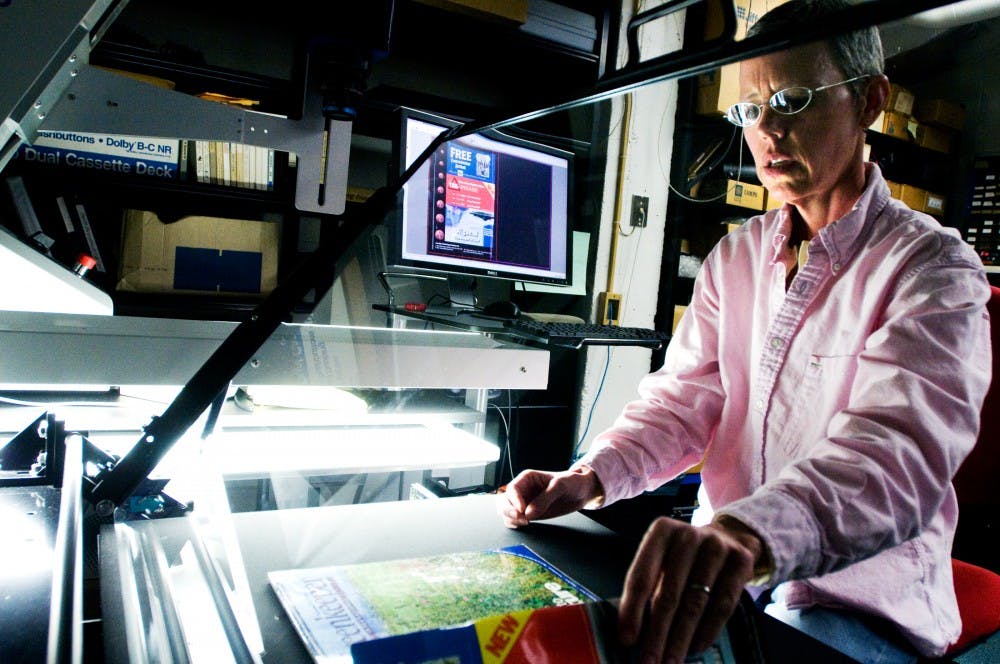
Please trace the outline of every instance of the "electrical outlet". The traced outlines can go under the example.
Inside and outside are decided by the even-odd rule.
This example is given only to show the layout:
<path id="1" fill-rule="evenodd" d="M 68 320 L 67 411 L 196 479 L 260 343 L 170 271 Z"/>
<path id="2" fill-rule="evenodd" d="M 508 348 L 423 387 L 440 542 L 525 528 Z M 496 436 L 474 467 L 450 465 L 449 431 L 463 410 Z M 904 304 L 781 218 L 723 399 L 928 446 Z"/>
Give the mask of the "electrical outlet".
<path id="1" fill-rule="evenodd" d="M 621 304 L 621 295 L 616 293 L 600 292 L 598 300 L 598 317 L 603 325 L 619 325 Z"/>
<path id="2" fill-rule="evenodd" d="M 647 224 L 649 198 L 644 196 L 633 195 L 630 222 L 631 227 L 645 227 Z"/>

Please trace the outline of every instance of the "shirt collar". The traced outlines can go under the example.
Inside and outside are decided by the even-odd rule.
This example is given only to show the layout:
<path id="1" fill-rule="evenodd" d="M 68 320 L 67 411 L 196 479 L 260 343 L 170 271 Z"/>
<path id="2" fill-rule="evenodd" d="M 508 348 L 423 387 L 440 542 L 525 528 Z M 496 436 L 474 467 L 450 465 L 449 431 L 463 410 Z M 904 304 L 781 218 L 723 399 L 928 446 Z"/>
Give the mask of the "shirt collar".
<path id="1" fill-rule="evenodd" d="M 831 264 L 842 264 L 847 262 L 858 249 L 862 236 L 884 209 L 890 198 L 889 189 L 876 163 L 865 163 L 866 185 L 861 195 L 852 208 L 847 214 L 821 229 L 811 245 L 811 251 L 820 246 L 829 254 Z M 788 250 L 787 242 L 791 232 L 791 206 L 786 202 L 777 212 L 775 232 L 772 241 L 772 263 L 784 262 Z"/>

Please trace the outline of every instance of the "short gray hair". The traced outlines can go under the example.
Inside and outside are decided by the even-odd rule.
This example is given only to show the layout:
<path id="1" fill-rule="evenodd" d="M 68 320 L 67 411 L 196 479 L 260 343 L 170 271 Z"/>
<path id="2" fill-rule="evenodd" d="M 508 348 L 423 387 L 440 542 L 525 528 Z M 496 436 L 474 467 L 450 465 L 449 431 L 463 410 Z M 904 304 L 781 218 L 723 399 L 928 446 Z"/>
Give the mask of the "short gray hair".
<path id="1" fill-rule="evenodd" d="M 841 71 L 846 80 L 868 74 L 879 75 L 884 73 L 884 55 L 878 28 L 871 27 L 830 37 L 824 41 L 829 45 L 833 62 Z M 765 13 L 748 31 L 748 36 L 793 30 L 803 21 L 815 21 L 831 13 L 852 6 L 847 0 L 791 0 Z M 861 79 L 850 86 L 856 96 L 863 95 L 868 83 L 868 79 Z"/>

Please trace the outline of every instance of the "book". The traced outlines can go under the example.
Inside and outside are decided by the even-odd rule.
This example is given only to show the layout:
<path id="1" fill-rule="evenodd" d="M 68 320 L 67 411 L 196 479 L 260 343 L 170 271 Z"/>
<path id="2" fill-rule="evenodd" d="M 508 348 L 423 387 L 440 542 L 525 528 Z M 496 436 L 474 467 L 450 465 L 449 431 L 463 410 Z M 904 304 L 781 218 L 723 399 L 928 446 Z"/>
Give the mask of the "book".
<path id="1" fill-rule="evenodd" d="M 311 655 L 318 664 L 351 663 L 351 645 L 364 641 L 464 625 L 477 620 L 549 607 L 581 605 L 601 599 L 522 544 L 495 550 L 455 553 L 397 560 L 294 570 L 268 572 L 269 582 Z"/>
<path id="2" fill-rule="evenodd" d="M 25 161 L 87 169 L 138 175 L 162 179 L 178 179 L 180 141 L 176 139 L 82 132 L 40 130 L 33 144 L 20 146 L 17 157 Z"/>

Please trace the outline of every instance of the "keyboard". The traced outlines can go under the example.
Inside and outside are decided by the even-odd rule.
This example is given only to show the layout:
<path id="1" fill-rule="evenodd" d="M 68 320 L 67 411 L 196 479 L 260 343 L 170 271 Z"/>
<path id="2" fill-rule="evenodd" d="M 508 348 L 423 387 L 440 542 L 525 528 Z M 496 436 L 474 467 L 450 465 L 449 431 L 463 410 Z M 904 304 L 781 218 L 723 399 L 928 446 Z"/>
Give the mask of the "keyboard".
<path id="1" fill-rule="evenodd" d="M 546 344 L 578 348 L 584 345 L 608 345 L 641 346 L 656 349 L 666 344 L 670 338 L 670 334 L 652 329 L 583 323 L 548 322 L 521 317 L 504 322 L 504 332 L 519 338 L 542 342 Z"/>

